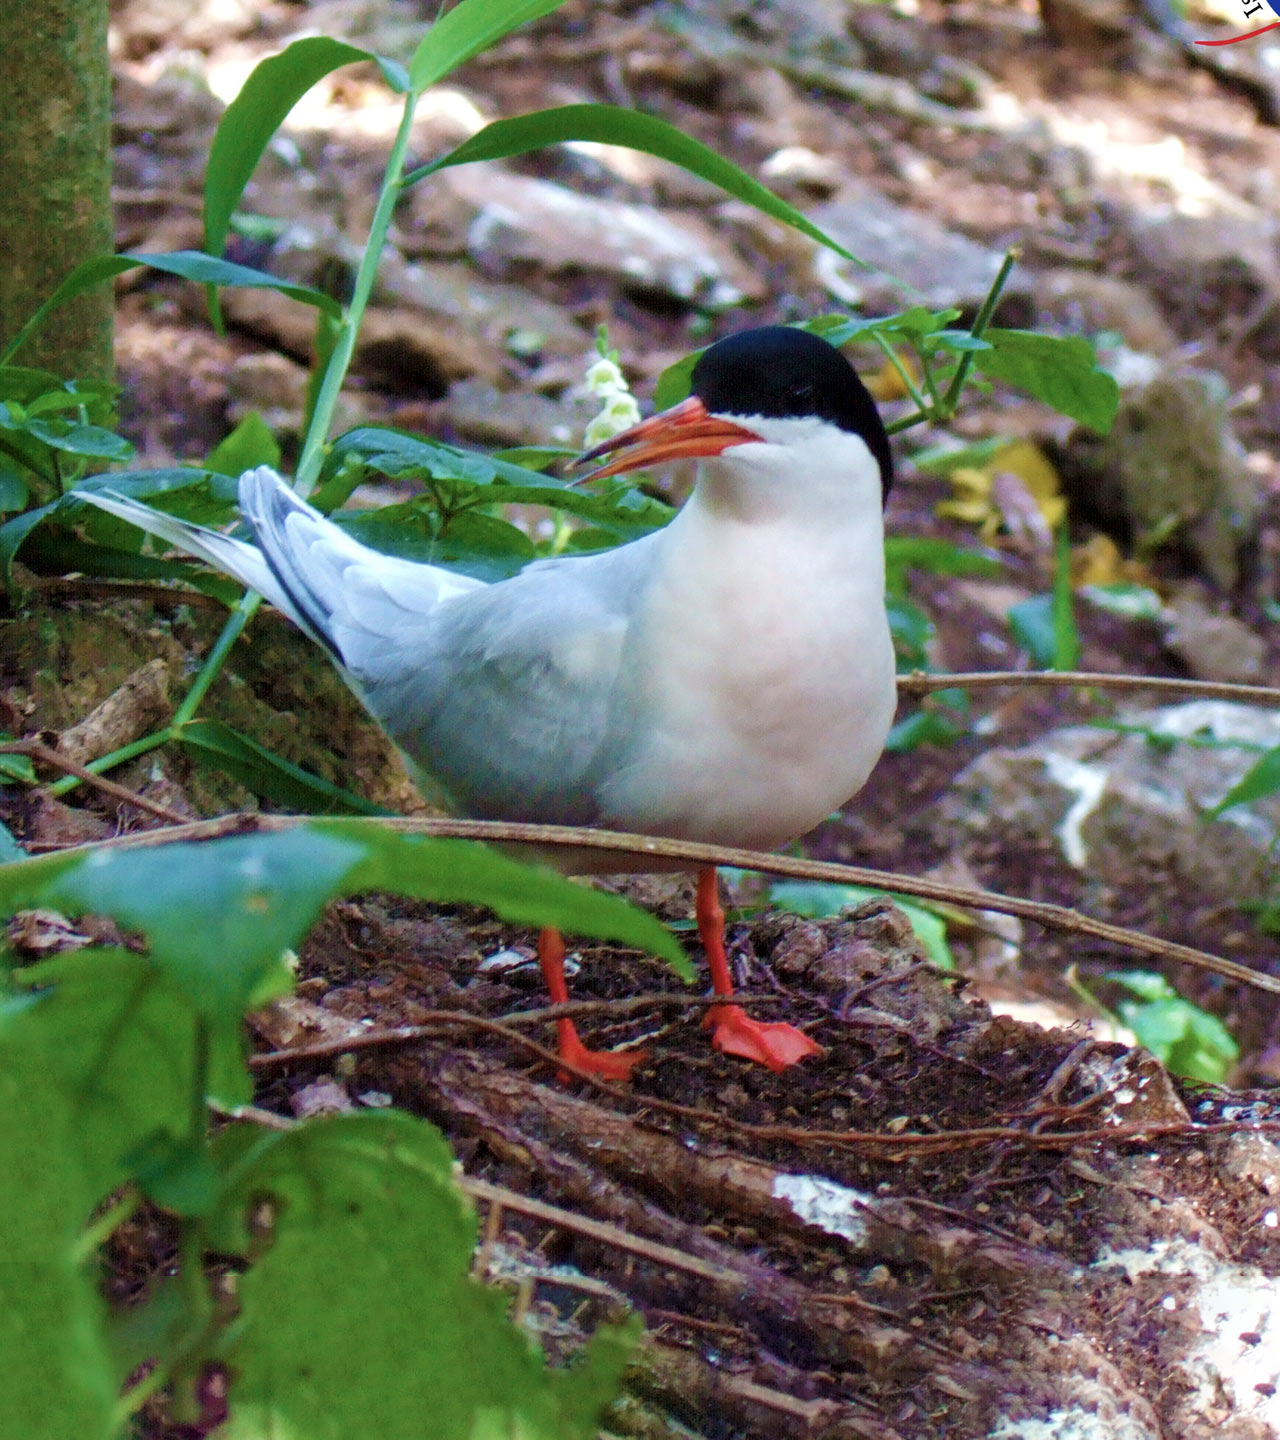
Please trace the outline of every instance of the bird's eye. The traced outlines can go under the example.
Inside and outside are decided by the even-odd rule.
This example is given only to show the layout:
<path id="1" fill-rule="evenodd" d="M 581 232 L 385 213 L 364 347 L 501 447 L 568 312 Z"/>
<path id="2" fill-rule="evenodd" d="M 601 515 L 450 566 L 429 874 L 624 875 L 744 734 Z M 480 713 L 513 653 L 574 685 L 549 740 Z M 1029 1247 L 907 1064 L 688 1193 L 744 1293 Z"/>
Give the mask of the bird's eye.
<path id="1" fill-rule="evenodd" d="M 813 397 L 813 385 L 808 384 L 793 387 L 788 393 L 788 401 L 798 409 L 805 409 L 811 404 Z"/>

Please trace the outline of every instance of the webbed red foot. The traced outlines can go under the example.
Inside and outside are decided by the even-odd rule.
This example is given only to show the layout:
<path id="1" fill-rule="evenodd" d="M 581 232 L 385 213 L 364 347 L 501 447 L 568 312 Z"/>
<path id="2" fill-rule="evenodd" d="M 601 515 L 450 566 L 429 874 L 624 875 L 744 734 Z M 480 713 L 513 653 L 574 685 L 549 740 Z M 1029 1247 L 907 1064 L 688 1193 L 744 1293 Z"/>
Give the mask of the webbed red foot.
<path id="1" fill-rule="evenodd" d="M 763 1064 L 775 1072 L 781 1071 L 812 1055 L 822 1053 L 822 1047 L 800 1030 L 786 1022 L 763 1022 L 755 1020 L 738 1005 L 718 1005 L 709 1010 L 704 1024 L 713 1029 L 712 1044 L 717 1050 Z"/>

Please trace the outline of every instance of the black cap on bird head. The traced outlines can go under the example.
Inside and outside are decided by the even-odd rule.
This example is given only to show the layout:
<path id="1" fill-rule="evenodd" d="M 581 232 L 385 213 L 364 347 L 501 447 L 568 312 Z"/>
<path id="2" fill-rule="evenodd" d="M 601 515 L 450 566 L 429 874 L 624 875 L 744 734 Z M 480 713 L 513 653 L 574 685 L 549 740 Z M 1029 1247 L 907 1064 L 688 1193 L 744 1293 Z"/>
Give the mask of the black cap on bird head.
<path id="1" fill-rule="evenodd" d="M 816 416 L 860 437 L 880 466 L 883 497 L 887 497 L 893 478 L 893 465 L 888 436 L 871 395 L 846 357 L 825 339 L 788 326 L 768 326 L 743 331 L 712 344 L 700 356 L 692 372 L 690 389 L 711 415 L 740 417 L 801 418 Z"/>

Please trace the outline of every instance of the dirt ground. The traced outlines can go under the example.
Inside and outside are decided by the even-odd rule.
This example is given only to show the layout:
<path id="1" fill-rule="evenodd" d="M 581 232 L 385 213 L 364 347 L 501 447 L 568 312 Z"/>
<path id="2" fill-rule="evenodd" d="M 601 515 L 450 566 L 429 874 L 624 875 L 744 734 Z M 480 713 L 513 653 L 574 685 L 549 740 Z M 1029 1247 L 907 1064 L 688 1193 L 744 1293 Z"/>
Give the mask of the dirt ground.
<path id="1" fill-rule="evenodd" d="M 584 1333 L 631 1306 L 649 1337 L 609 1432 L 644 1437 L 1280 1436 L 1280 1009 L 1273 998 L 1185 969 L 1169 977 L 1198 1003 L 1225 1019 L 1242 1047 L 1231 1091 L 1174 1082 L 1146 1053 L 1094 1035 L 1067 972 L 1091 981 L 1130 959 L 1102 943 L 1026 928 L 1014 973 L 985 971 L 972 934 L 953 939 L 961 971 L 947 975 L 928 962 L 900 912 L 878 900 L 836 919 L 812 921 L 773 911 L 731 917 L 731 959 L 749 1005 L 787 1017 L 824 1048 L 781 1076 L 715 1053 L 689 993 L 655 960 L 579 945 L 573 999 L 589 1004 L 579 1020 L 592 1045 L 643 1043 L 650 1053 L 627 1088 L 557 1081 L 531 936 L 473 912 L 434 911 L 389 897 L 333 906 L 305 945 L 298 992 L 255 1028 L 261 1106 L 287 1114 L 395 1103 L 435 1121 L 453 1143 L 487 1219 L 477 1268 L 518 1295 L 518 1303 L 556 1358 L 571 1355 Z M 1087 330 L 1155 330 L 1164 352 L 1224 376 L 1263 496 L 1258 532 L 1235 591 L 1211 597 L 1262 641 L 1262 683 L 1280 684 L 1280 432 L 1275 260 L 1196 251 L 1161 273 L 1133 217 L 1198 186 L 1273 215 L 1280 143 L 1265 83 L 1200 68 L 1135 6 L 937 4 L 869 6 L 589 6 L 573 0 L 533 38 L 515 35 L 454 78 L 459 92 L 488 115 L 589 98 L 655 111 L 754 172 L 783 145 L 804 147 L 891 197 L 994 249 L 1019 244 L 1033 275 L 1060 269 L 1126 283 L 1118 311 L 1083 318 Z M 199 170 L 218 106 L 158 99 L 186 53 L 212 68 L 265 53 L 313 6 L 167 9 L 162 0 L 113 5 L 120 82 L 121 245 L 169 248 L 197 242 Z M 46 578 L 3 659 L 7 728 L 64 730 L 155 652 L 178 673 L 212 636 L 217 615 Z M 265 348 L 261 331 L 210 329 L 189 297 L 166 282 L 140 281 L 120 301 L 120 378 L 140 465 L 201 456 L 228 431 L 238 400 L 228 378 Z M 637 293 L 605 275 L 520 269 L 516 278 L 589 331 L 603 319 L 644 395 L 663 364 L 712 334 L 835 308 L 813 279 L 800 279 L 768 227 L 753 227 L 693 187 L 645 180 L 672 213 L 698 215 L 727 237 L 764 282 L 764 299 L 723 315 Z M 1069 692 L 974 692 L 972 732 L 955 744 L 888 756 L 842 818 L 811 837 L 805 853 L 919 875 L 951 857 L 911 821 L 947 791 L 957 772 L 994 742 L 1013 746 L 1116 704 Z M 1054 845 L 1002 836 L 968 854 L 974 883 L 1105 915 L 1280 975 L 1280 950 L 1230 899 L 1192 889 L 1140 863 L 1099 897 Z M 391 802 L 405 800 L 404 779 L 322 661 L 268 616 L 262 646 L 212 698 L 213 710 L 314 764 L 321 736 L 336 766 L 331 777 Z M 1073 149 L 1007 133 L 939 124 L 912 107 L 836 98 L 830 66 L 851 67 L 830 48 L 834 28 L 870 71 L 944 100 L 995 85 L 1010 104 L 1113 162 L 1095 185 L 1072 170 Z M 381 144 L 359 138 L 367 93 L 357 81 L 331 105 L 346 117 L 328 139 L 298 138 L 299 166 L 340 232 L 358 235 L 379 171 Z M 1026 664 L 972 587 L 940 576 L 913 575 L 911 596 L 931 615 L 938 669 L 994 669 Z M 450 380 L 404 363 L 359 375 L 352 387 L 363 416 L 468 440 L 450 399 Z M 1081 606 L 1082 669 L 1175 675 L 1186 673 L 1153 625 Z M 5 798 L 6 818 L 21 838 L 50 846 L 145 822 L 98 796 L 70 804 Z M 179 757 L 119 777 L 195 814 L 246 804 L 247 796 L 184 767 Z M 974 539 L 934 513 L 944 483 L 903 464 L 887 525 L 895 533 Z M 1031 432 L 1068 454 L 1067 427 L 1007 397 L 981 398 L 960 418 L 964 436 Z M 166 1228 L 156 1216 L 120 1237 L 112 1293 L 123 1302 L 165 1264 Z M 593 193 L 635 197 L 609 168 L 560 155 L 513 166 Z M 1003 582 L 1024 594 L 1046 589 L 1049 561 L 997 541 Z M 692 884 L 638 879 L 628 885 L 664 918 L 686 925 Z M 1006 324 L 1070 323 L 1039 280 L 1010 309 Z M 67 685 L 59 698 L 39 689 L 31 649 L 55 636 Z M 1197 578 L 1185 555 L 1151 560 L 1150 580 L 1166 594 Z M 778 71 L 724 50 L 723 28 L 787 63 Z M 541 385 L 536 362 L 507 357 L 500 389 Z M 386 7 L 329 6 L 327 20 L 374 26 Z M 823 79 L 797 69 L 797 56 L 834 56 Z M 256 200 L 266 211 L 288 188 L 276 176 Z"/>

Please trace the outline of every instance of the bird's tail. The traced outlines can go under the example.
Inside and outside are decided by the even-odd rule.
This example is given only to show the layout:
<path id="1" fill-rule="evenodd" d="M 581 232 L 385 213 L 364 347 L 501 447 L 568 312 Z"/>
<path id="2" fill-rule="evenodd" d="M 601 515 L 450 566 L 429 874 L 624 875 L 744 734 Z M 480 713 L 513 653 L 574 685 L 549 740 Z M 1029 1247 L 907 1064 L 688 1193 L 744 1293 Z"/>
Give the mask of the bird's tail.
<path id="1" fill-rule="evenodd" d="M 239 502 L 261 548 L 163 513 L 110 490 L 78 492 L 80 498 L 172 544 L 257 591 L 288 616 L 310 636 L 337 654 L 330 626 L 331 607 L 323 601 L 316 566 L 307 564 L 309 552 L 362 548 L 317 511 L 296 496 L 283 479 L 270 467 L 262 466 L 243 474 L 239 483 Z"/>

